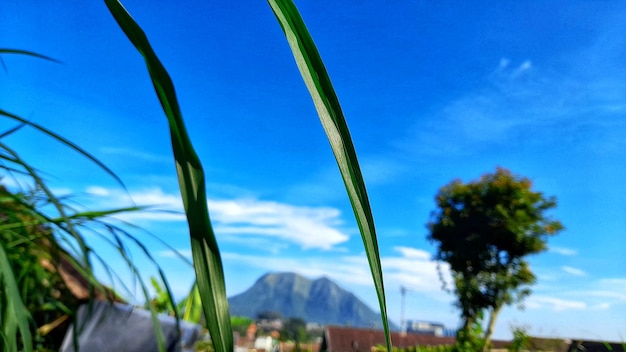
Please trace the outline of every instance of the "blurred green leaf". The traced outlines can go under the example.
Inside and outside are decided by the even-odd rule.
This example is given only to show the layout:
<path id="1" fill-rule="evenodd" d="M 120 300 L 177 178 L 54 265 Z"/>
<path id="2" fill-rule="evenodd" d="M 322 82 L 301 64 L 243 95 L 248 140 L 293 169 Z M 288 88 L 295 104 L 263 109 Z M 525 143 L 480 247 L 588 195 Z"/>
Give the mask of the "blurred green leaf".
<path id="1" fill-rule="evenodd" d="M 181 193 L 190 231 L 191 245 L 198 287 L 200 292 L 206 320 L 216 351 L 221 352 L 231 352 L 233 348 L 233 339 L 228 309 L 221 257 L 209 218 L 203 169 L 188 136 L 179 107 L 174 87 L 169 75 L 154 52 L 144 32 L 120 3 L 116 0 L 105 0 L 106 5 L 120 27 L 145 60 L 152 82 L 169 124 L 171 140 Z"/>
<path id="2" fill-rule="evenodd" d="M 29 313 L 22 300 L 16 280 L 2 243 L 0 243 L 0 282 L 3 286 L 0 290 L 0 325 L 2 328 L 3 350 L 9 352 L 18 351 L 18 330 L 22 341 L 24 351 L 28 352 L 33 350 L 32 343 L 32 337 L 29 325 L 31 318 Z"/>

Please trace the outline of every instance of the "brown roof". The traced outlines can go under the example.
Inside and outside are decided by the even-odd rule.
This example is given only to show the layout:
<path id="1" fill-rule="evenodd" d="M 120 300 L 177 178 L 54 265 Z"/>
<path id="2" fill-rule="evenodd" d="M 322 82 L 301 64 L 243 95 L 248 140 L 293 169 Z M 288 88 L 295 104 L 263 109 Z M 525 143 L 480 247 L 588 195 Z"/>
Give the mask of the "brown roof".
<path id="1" fill-rule="evenodd" d="M 83 301 L 90 299 L 92 294 L 95 299 L 114 301 L 124 303 L 124 300 L 117 296 L 114 291 L 94 281 L 90 281 L 76 266 L 68 257 L 71 255 L 60 249 L 56 249 L 55 255 L 50 259 L 43 257 L 40 260 L 40 264 L 47 270 L 51 272 L 57 272 L 62 278 L 68 289 L 76 299 Z M 44 242 L 44 245 L 48 247 L 50 252 L 55 249 L 48 243 Z"/>
<path id="2" fill-rule="evenodd" d="M 375 330 L 349 327 L 327 326 L 325 332 L 320 350 L 326 352 L 370 352 L 372 347 L 380 345 L 385 345 L 385 336 L 383 330 Z M 456 338 L 450 337 L 441 337 L 429 335 L 411 334 L 403 334 L 396 332 L 391 332 L 391 339 L 394 347 L 404 348 L 419 345 L 423 346 L 448 345 L 454 344 Z"/>
<path id="3" fill-rule="evenodd" d="M 386 345 L 384 332 L 381 330 L 376 330 L 350 327 L 330 326 L 326 326 L 322 343 L 320 347 L 320 351 L 325 352 L 371 352 L 373 347 Z M 391 332 L 391 338 L 393 347 L 404 348 L 419 346 L 429 346 L 452 345 L 456 342 L 456 337 L 444 337 L 411 333 L 403 334 L 396 332 Z M 506 348 L 510 345 L 510 341 L 492 340 L 491 344 L 493 348 L 500 349 Z"/>
<path id="4" fill-rule="evenodd" d="M 576 352 L 580 351 L 601 352 L 610 351 L 621 352 L 626 351 L 626 343 L 605 342 L 595 341 L 572 341 L 567 351 Z"/>

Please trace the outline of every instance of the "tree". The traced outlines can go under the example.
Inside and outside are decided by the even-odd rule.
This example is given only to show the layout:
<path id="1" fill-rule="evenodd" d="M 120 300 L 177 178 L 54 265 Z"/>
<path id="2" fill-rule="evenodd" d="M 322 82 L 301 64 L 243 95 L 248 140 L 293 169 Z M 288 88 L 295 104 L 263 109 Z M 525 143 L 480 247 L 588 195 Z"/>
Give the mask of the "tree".
<path id="1" fill-rule="evenodd" d="M 547 250 L 546 239 L 564 229 L 561 223 L 546 216 L 544 212 L 557 206 L 554 197 L 544 198 L 543 193 L 531 191 L 532 182 L 527 178 L 519 177 L 502 168 L 497 168 L 495 173 L 485 174 L 478 180 L 465 184 L 458 179 L 440 189 L 436 197 L 436 207 L 427 226 L 430 232 L 428 239 L 437 245 L 436 260 L 448 262 L 454 282 L 454 291 L 463 322 L 458 337 L 469 336 L 471 327 L 485 310 L 489 315 L 489 322 L 485 332 L 483 351 L 487 349 L 497 317 L 503 306 L 522 301 L 530 292 L 529 286 L 536 281 L 525 257 Z"/>
<path id="2" fill-rule="evenodd" d="M 266 311 L 258 312 L 257 316 L 257 320 L 267 320 L 269 321 L 274 320 L 278 320 L 282 319 L 282 317 L 281 313 L 275 311 L 271 311 L 270 310 Z"/>
<path id="3" fill-rule="evenodd" d="M 292 317 L 287 319 L 283 322 L 283 327 L 281 330 L 281 337 L 287 340 L 292 340 L 298 343 L 302 342 L 307 339 L 306 326 L 306 321 L 301 318 L 296 317 Z"/>
<path id="4" fill-rule="evenodd" d="M 238 332 L 240 336 L 246 336 L 246 332 L 249 327 L 254 321 L 251 319 L 247 317 L 237 316 L 231 316 L 231 324 L 233 331 L 234 332 Z"/>

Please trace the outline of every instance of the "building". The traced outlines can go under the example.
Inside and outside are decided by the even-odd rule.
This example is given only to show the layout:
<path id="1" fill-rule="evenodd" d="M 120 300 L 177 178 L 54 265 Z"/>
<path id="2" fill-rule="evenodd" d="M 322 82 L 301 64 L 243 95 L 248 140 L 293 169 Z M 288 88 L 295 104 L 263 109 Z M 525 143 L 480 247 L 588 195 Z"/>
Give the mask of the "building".
<path id="1" fill-rule="evenodd" d="M 430 322 L 422 321 L 418 321 L 408 320 L 406 324 L 406 332 L 409 333 L 429 335 L 442 337 L 447 335 L 445 335 L 446 330 L 443 324 L 439 323 Z"/>
<path id="2" fill-rule="evenodd" d="M 320 347 L 320 352 L 370 352 L 375 351 L 377 346 L 385 346 L 385 336 L 383 330 L 378 330 L 338 326 L 326 326 Z M 409 334 L 397 332 L 391 332 L 391 339 L 394 348 L 405 348 L 419 346 L 429 346 L 452 345 L 456 342 L 455 337 L 445 336 L 438 336 L 422 334 Z M 510 345 L 509 341 L 494 340 L 492 343 L 494 350 L 505 350 Z"/>
<path id="3" fill-rule="evenodd" d="M 371 352 L 373 347 L 385 345 L 385 336 L 383 330 L 375 330 L 349 327 L 327 326 L 325 329 L 320 348 L 321 352 Z M 411 334 L 404 334 L 397 332 L 391 332 L 391 338 L 394 347 L 403 348 L 420 345 L 423 346 L 450 345 L 454 344 L 456 338 L 448 337 L 440 337 L 431 335 Z"/>

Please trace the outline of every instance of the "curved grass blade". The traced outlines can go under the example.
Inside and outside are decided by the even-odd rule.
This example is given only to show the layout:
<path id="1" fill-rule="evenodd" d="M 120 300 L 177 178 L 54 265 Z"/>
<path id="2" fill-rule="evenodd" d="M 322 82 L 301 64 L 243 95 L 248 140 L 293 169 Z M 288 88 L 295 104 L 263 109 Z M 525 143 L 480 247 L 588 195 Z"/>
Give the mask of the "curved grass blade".
<path id="1" fill-rule="evenodd" d="M 53 58 L 44 55 L 29 51 L 16 49 L 12 49 L 0 48 L 0 55 L 3 54 L 16 54 L 30 56 L 50 61 L 57 63 L 61 63 L 59 61 Z M 0 57 L 0 63 L 5 71 L 5 72 L 8 71 L 6 65 L 2 59 L 1 55 Z"/>
<path id="2" fill-rule="evenodd" d="M 30 56 L 46 60 L 57 63 L 61 62 L 51 57 L 34 52 L 25 50 L 0 48 L 0 54 L 16 54 Z"/>
<path id="3" fill-rule="evenodd" d="M 209 331 L 217 352 L 231 352 L 233 348 L 233 338 L 229 315 L 221 257 L 212 227 L 209 219 L 203 169 L 187 134 L 177 100 L 173 84 L 167 72 L 154 52 L 144 32 L 120 3 L 116 0 L 105 0 L 106 5 L 120 27 L 145 60 L 153 85 L 169 123 L 171 139 L 182 198 L 188 222 L 196 277 L 202 298 L 203 307 Z"/>
<path id="4" fill-rule="evenodd" d="M 0 281 L 3 285 L 0 291 L 0 313 L 3 313 L 0 317 L 0 325 L 3 329 L 2 333 L 3 337 L 3 351 L 18 351 L 18 345 L 17 332 L 19 332 L 24 351 L 28 352 L 33 350 L 32 343 L 32 337 L 29 326 L 31 318 L 29 313 L 24 305 L 10 264 L 2 244 L 0 242 Z"/>
<path id="5" fill-rule="evenodd" d="M 201 299 L 196 282 L 194 282 L 189 294 L 185 299 L 182 306 L 183 312 L 182 319 L 185 321 L 189 321 L 195 323 L 199 323 L 201 318 Z"/>
<path id="6" fill-rule="evenodd" d="M 126 190 L 125 186 L 121 179 L 108 167 L 94 156 L 74 143 L 62 136 L 38 124 L 11 113 L 4 110 L 0 109 L 0 115 L 4 116 L 34 128 L 43 133 L 58 141 L 82 155 L 93 162 L 97 165 L 113 178 L 115 179 L 118 184 Z"/>
<path id="7" fill-rule="evenodd" d="M 304 81 L 312 98 L 321 121 L 330 143 L 342 176 L 360 230 L 378 297 L 388 348 L 391 352 L 391 342 L 389 332 L 382 273 L 373 217 L 356 154 L 343 113 L 329 77 L 322 60 L 312 39 L 297 9 L 291 0 L 267 0 L 284 32 Z"/>

